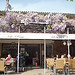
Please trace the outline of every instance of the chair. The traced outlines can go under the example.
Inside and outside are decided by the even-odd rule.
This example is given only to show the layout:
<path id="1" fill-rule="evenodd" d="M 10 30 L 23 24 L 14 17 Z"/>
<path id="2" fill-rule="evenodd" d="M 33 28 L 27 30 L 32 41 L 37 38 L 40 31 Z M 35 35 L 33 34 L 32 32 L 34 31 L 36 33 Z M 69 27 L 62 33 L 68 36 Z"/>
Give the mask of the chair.
<path id="1" fill-rule="evenodd" d="M 37 75 L 35 74 L 21 74 L 24 75 Z"/>
<path id="2" fill-rule="evenodd" d="M 68 60 L 68 67 L 66 68 L 68 71 L 68 75 L 70 73 L 70 69 L 72 69 L 72 73 L 74 68 L 75 70 L 75 59 L 70 59 L 72 60 Z"/>
<path id="3" fill-rule="evenodd" d="M 72 59 L 72 64 L 71 62 L 72 69 L 75 69 L 75 59 Z"/>
<path id="4" fill-rule="evenodd" d="M 58 70 L 63 70 L 63 74 L 65 75 L 65 69 L 64 65 L 65 67 L 64 63 L 65 61 L 61 59 L 57 59 L 59 60 L 56 60 L 54 70 L 54 74 L 56 75 Z"/>
<path id="5" fill-rule="evenodd" d="M 65 61 L 66 61 L 67 58 L 59 58 L 61 59 Z"/>
<path id="6" fill-rule="evenodd" d="M 5 58 L 0 58 L 4 61 L 5 61 Z"/>
<path id="7" fill-rule="evenodd" d="M 49 68 L 51 74 L 51 67 L 53 71 L 54 63 L 54 58 L 48 58 L 46 59 L 47 63 L 47 68 Z"/>
<path id="8" fill-rule="evenodd" d="M 53 67 L 54 65 L 54 58 L 47 58 L 46 62 L 47 60 L 47 67 L 50 68 L 48 67 Z"/>
<path id="9" fill-rule="evenodd" d="M 64 60 L 64 65 L 65 65 L 67 58 L 61 58 L 58 60 Z"/>
<path id="10" fill-rule="evenodd" d="M 73 58 L 74 60 L 75 58 L 75 57 Z"/>
<path id="11" fill-rule="evenodd" d="M 0 61 L 0 72 L 4 72 L 4 75 L 5 75 L 5 72 L 4 61 Z"/>

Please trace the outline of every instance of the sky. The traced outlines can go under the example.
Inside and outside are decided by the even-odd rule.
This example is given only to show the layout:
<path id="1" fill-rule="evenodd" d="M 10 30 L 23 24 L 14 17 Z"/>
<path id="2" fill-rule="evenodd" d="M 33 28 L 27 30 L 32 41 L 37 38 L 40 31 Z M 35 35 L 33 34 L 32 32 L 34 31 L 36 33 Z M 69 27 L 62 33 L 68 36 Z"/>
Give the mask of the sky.
<path id="1" fill-rule="evenodd" d="M 64 0 L 9 0 L 9 4 L 13 7 L 12 11 L 29 11 L 42 12 L 47 12 L 60 13 L 68 13 L 75 14 L 75 0 L 72 2 Z M 6 2 L 6 0 L 0 0 L 0 10 L 5 10 Z"/>

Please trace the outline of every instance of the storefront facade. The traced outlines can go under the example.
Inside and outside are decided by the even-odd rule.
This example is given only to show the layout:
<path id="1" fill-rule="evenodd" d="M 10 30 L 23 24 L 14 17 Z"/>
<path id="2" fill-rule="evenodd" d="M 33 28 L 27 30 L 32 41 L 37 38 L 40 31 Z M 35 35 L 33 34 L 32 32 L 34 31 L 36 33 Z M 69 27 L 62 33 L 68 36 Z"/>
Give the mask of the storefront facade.
<path id="1" fill-rule="evenodd" d="M 29 60 L 31 60 L 36 57 L 36 50 L 38 52 L 39 64 L 39 65 L 43 66 L 42 65 L 44 61 L 44 40 L 42 39 L 46 39 L 46 57 L 51 57 L 51 54 L 56 55 L 58 54 L 60 56 L 62 54 L 67 54 L 68 53 L 67 48 L 67 44 L 64 48 L 63 41 L 61 40 L 65 40 L 66 42 L 67 39 L 75 41 L 73 40 L 75 39 L 75 35 L 71 34 L 57 34 L 59 35 L 55 34 L 47 34 L 41 33 L 43 34 L 37 34 L 39 33 L 35 34 L 31 33 L 31 34 L 27 33 L 29 34 L 25 33 L 14 33 L 16 34 L 12 33 L 0 33 L 0 49 L 1 57 L 6 57 L 7 55 L 7 54 L 11 53 L 12 57 L 13 57 L 17 56 L 18 52 L 18 42 L 18 38 L 20 38 L 20 51 L 19 52 L 21 52 L 25 51 L 23 52 L 27 51 L 27 56 L 31 55 L 29 56 L 33 58 Z M 33 37 L 34 38 L 28 37 L 32 35 Z M 59 40 L 57 42 L 54 40 Z M 74 47 L 74 41 L 73 44 L 72 44 Z M 17 35 L 17 37 L 14 36 Z M 72 51 L 71 55 L 73 53 Z M 35 37 L 36 36 L 38 37 Z M 45 37 L 42 37 L 43 36 Z"/>
<path id="2" fill-rule="evenodd" d="M 61 41 L 61 40 L 68 40 L 69 41 L 69 40 L 75 40 L 75 35 L 74 34 L 75 33 L 75 30 L 74 27 L 75 27 L 74 23 L 75 24 L 75 19 L 73 19 L 75 15 L 74 14 L 56 14 L 54 13 L 53 15 L 52 13 L 34 13 L 34 12 L 22 12 L 22 13 L 17 12 L 15 13 L 15 12 L 4 12 L 4 15 L 6 15 L 5 17 L 3 16 L 4 18 L 1 18 L 2 21 L 1 21 L 2 23 L 1 23 L 0 32 L 2 32 L 2 33 L 0 33 L 0 39 L 1 39 L 1 42 L 0 42 L 2 46 L 1 46 L 1 52 L 0 53 L 3 55 L 2 53 L 6 53 L 5 51 L 8 50 L 9 51 L 9 53 L 11 52 L 14 57 L 13 53 L 12 53 L 12 51 L 14 51 L 14 53 L 17 53 L 18 56 L 18 60 L 17 60 L 17 68 L 19 68 L 19 55 L 20 55 L 20 51 L 22 50 L 22 51 L 25 50 L 28 51 L 28 52 L 26 52 L 28 56 L 29 55 L 29 52 L 31 48 L 31 52 L 32 54 L 30 54 L 30 57 L 32 57 L 32 59 L 29 59 L 32 60 L 33 58 L 37 56 L 39 58 L 39 64 L 43 66 L 44 65 L 44 73 L 46 68 L 46 57 L 51 57 L 51 54 L 54 55 L 54 56 L 58 54 L 58 55 L 61 55 L 61 52 L 62 54 L 65 53 L 67 54 L 70 55 L 70 44 L 69 43 L 67 47 L 68 47 L 68 49 L 66 49 L 66 47 L 65 48 L 66 50 L 63 49 L 64 49 L 58 46 L 63 46 L 60 43 L 58 44 L 57 43 L 55 44 L 54 40 L 60 40 Z M 72 28 L 71 29 L 70 32 L 71 34 L 69 34 L 69 28 L 68 27 L 70 27 L 71 26 Z M 66 32 L 66 29 L 68 28 L 68 33 Z M 60 50 L 58 50 L 58 48 L 55 47 L 59 47 L 60 48 Z M 6 44 L 9 44 L 7 45 L 8 48 L 6 48 Z M 71 30 L 74 30 L 74 31 L 71 31 Z M 5 40 L 6 40 L 6 43 L 5 43 Z M 34 46 L 37 46 L 34 48 Z M 64 51 L 61 51 L 61 50 L 64 50 Z M 7 20 L 7 18 L 9 19 Z M 2 42 L 2 40 L 4 41 Z M 11 42 L 10 40 L 12 40 Z M 22 49 L 21 47 L 23 47 Z M 47 48 L 49 49 L 47 50 Z M 32 56 L 32 54 L 34 55 Z M 31 14 L 31 17 L 30 14 Z M 41 41 L 41 42 L 38 42 Z M 57 46 L 54 46 L 57 45 Z M 8 53 L 6 54 L 7 55 Z M 3 13 L 2 14 L 3 15 Z M 72 22 L 72 21 L 74 21 Z M 27 40 L 29 40 L 27 41 Z M 28 47 L 28 46 L 30 46 Z M 6 50 L 5 49 L 6 48 Z M 4 49 L 2 50 L 2 49 Z M 11 50 L 13 50 L 11 51 Z M 34 50 L 32 51 L 32 50 Z M 67 51 L 67 50 L 69 50 Z M 60 51 L 58 52 L 58 51 Z M 66 51 L 64 52 L 64 51 Z M 35 52 L 33 53 L 33 52 Z M 12 16 L 13 15 L 13 16 Z M 8 18 L 9 17 L 9 18 Z M 73 19 L 73 20 L 72 20 Z M 5 23 L 5 24 L 4 24 Z M 37 40 L 37 41 L 36 41 Z M 53 40 L 53 41 L 52 41 Z M 54 43 L 54 44 L 53 43 Z M 13 44 L 13 45 L 12 45 Z M 35 45 L 34 44 L 35 44 Z M 27 49 L 27 50 L 26 49 Z M 63 52 L 63 53 L 62 52 Z"/>
<path id="3" fill-rule="evenodd" d="M 43 66 L 44 58 L 44 41 L 42 40 L 34 40 L 36 39 L 32 40 L 28 39 L 30 40 L 25 39 L 27 40 L 24 39 L 21 39 L 20 42 L 20 51 L 19 51 L 21 54 L 22 52 L 25 57 L 26 61 L 26 65 L 33 65 L 33 58 L 39 57 L 38 58 L 39 60 L 38 65 Z M 18 40 L 14 39 L 1 39 L 0 42 L 1 49 L 0 47 L 1 51 L 0 49 L 1 55 L 2 58 L 6 58 L 8 54 L 11 54 L 13 58 L 17 58 L 16 57 L 18 54 Z M 45 41 L 47 42 L 47 57 L 49 57 L 52 53 L 53 48 L 52 50 L 52 44 L 50 44 L 54 41 L 49 40 Z M 37 51 L 38 55 L 36 53 Z M 30 61 L 29 63 L 27 62 Z"/>

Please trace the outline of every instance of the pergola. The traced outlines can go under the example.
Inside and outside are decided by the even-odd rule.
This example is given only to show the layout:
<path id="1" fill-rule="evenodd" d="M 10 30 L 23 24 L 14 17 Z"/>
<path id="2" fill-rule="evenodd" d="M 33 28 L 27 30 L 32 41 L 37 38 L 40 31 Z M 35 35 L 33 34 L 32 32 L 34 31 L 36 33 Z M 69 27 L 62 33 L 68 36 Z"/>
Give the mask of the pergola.
<path id="1" fill-rule="evenodd" d="M 41 15 L 37 13 L 31 13 L 21 14 L 20 11 L 17 15 L 17 13 L 15 13 L 9 12 L 11 13 L 6 13 L 6 14 L 5 18 L 1 18 L 2 25 L 1 25 L 2 27 L 0 29 L 1 32 L 3 27 L 3 31 L 5 29 L 7 30 L 5 31 L 9 33 L 5 33 L 0 33 L 0 39 L 14 39 L 18 40 L 18 59 L 17 68 L 19 68 L 19 52 L 20 40 L 22 39 L 26 39 L 24 40 L 29 39 L 33 39 L 33 40 L 37 39 L 40 40 L 44 40 L 44 73 L 45 75 L 46 63 L 46 40 L 49 40 L 47 39 L 52 40 L 73 40 L 75 39 L 75 35 L 73 34 L 69 34 L 69 28 L 66 30 L 68 31 L 66 35 L 65 30 L 67 27 L 67 26 L 71 26 L 73 25 L 75 27 L 74 24 L 75 24 L 75 20 L 69 19 L 64 15 L 63 14 L 59 14 L 53 15 L 52 13 L 48 14 L 45 14 Z M 45 26 L 42 27 L 44 28 L 43 33 L 36 33 L 32 32 L 34 33 L 20 33 L 20 29 L 21 19 L 23 23 L 24 20 L 24 25 L 26 26 L 30 24 L 30 25 L 33 24 L 39 24 L 37 25 L 41 24 Z M 13 33 L 11 33 L 10 34 L 11 30 L 16 30 L 15 28 L 17 27 L 17 32 Z M 46 33 L 45 29 L 45 27 L 47 24 L 47 28 L 46 30 L 49 29 L 47 30 L 51 32 L 50 33 Z M 68 41 L 68 56 L 70 51 L 69 48 L 70 45 Z M 24 32 L 25 32 L 25 28 L 23 26 Z M 6 27 L 2 26 L 5 24 Z M 17 26 L 18 23 L 19 29 Z M 75 28 L 74 27 L 74 29 L 75 32 Z M 19 73 L 18 70 L 17 72 Z M 16 23 L 17 21 L 17 25 Z M 55 34 L 52 34 L 53 33 Z M 62 33 L 64 34 L 61 34 Z M 33 37 L 30 37 L 31 36 Z"/>

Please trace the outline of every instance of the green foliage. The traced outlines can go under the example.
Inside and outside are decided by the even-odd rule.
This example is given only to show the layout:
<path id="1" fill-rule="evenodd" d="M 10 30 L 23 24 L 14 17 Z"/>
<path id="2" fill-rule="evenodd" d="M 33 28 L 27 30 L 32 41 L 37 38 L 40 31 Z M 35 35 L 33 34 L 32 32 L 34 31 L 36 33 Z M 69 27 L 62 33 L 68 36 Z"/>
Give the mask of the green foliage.
<path id="1" fill-rule="evenodd" d="M 70 1 L 69 0 L 66 0 L 66 1 Z M 72 1 L 74 0 L 70 0 L 71 1 Z"/>
<path id="2" fill-rule="evenodd" d="M 51 26 L 52 25 L 48 25 L 46 26 L 50 28 Z"/>
<path id="3" fill-rule="evenodd" d="M 74 0 L 69 0 L 72 1 Z"/>

